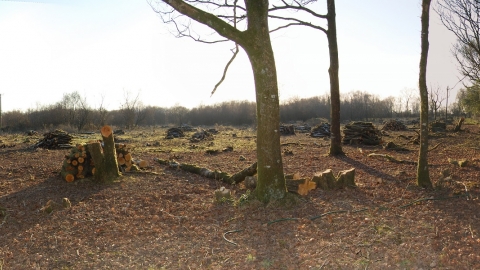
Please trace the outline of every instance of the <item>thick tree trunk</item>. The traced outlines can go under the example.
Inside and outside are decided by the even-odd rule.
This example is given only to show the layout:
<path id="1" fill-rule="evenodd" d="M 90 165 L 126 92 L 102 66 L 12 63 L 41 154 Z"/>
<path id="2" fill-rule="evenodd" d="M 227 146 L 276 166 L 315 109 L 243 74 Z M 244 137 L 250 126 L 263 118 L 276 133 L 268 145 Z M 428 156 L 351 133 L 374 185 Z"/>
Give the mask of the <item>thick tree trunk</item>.
<path id="1" fill-rule="evenodd" d="M 264 0 L 247 0 L 246 4 L 248 15 L 248 41 L 243 46 L 249 57 L 252 66 L 255 83 L 257 110 L 257 156 L 258 164 L 257 169 L 258 177 L 258 181 L 256 189 L 256 195 L 259 200 L 265 202 L 284 198 L 287 192 L 285 179 L 284 175 L 280 144 L 279 119 L 279 104 L 277 78 L 275 62 L 269 34 L 268 21 L 268 1 Z"/>
<path id="2" fill-rule="evenodd" d="M 335 0 L 327 0 L 328 10 L 328 14 L 327 18 L 328 24 L 327 37 L 329 45 L 330 65 L 329 69 L 331 100 L 331 143 L 329 153 L 329 155 L 343 155 L 344 153 L 342 149 L 340 126 L 340 97 L 339 74 L 339 63 L 337 39 L 336 28 Z"/>
<path id="3" fill-rule="evenodd" d="M 421 53 L 419 77 L 419 83 L 421 107 L 420 118 L 420 146 L 417 171 L 417 184 L 422 187 L 432 188 L 432 184 L 429 176 L 428 161 L 428 93 L 426 79 L 427 61 L 428 57 L 429 43 L 428 39 L 429 31 L 429 13 L 431 0 L 422 0 L 422 9 L 421 22 L 422 26 L 421 35 Z"/>

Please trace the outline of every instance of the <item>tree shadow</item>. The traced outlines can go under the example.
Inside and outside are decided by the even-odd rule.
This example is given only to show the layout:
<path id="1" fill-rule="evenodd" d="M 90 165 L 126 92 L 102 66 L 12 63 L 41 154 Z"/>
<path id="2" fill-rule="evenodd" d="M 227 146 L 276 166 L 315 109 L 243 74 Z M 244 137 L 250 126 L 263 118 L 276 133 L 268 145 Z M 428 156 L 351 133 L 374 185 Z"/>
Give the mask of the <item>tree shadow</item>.
<path id="1" fill-rule="evenodd" d="M 30 186 L 19 191 L 4 195 L 0 197 L 0 206 L 5 209 L 0 218 L 0 238 L 18 235 L 39 224 L 41 225 L 49 220 L 50 213 L 41 209 L 51 200 L 60 206 L 53 211 L 71 211 L 71 208 L 62 208 L 62 198 L 68 198 L 72 206 L 76 205 L 113 184 L 94 183 L 93 179 L 86 179 L 69 183 L 58 177 L 50 177 L 35 185 Z"/>

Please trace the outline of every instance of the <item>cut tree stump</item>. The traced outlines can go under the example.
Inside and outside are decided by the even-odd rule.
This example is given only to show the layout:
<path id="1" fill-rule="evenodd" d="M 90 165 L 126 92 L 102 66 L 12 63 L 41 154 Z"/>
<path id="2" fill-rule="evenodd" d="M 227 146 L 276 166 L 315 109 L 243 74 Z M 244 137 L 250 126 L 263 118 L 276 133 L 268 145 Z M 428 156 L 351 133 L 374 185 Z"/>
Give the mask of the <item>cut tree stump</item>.
<path id="1" fill-rule="evenodd" d="M 316 183 L 317 188 L 324 190 L 341 189 L 347 187 L 355 187 L 356 185 L 354 179 L 355 173 L 355 169 L 353 168 L 348 170 L 340 171 L 337 177 L 335 177 L 332 170 L 328 169 L 323 172 L 317 173 L 314 176 L 311 181 Z"/>
<path id="2" fill-rule="evenodd" d="M 95 165 L 94 176 L 95 180 L 104 182 L 106 181 L 110 181 L 120 176 L 118 165 L 112 128 L 107 125 L 101 128 L 101 134 L 103 138 L 103 152 L 100 142 L 96 142 L 88 144 L 87 148 L 91 155 Z"/>

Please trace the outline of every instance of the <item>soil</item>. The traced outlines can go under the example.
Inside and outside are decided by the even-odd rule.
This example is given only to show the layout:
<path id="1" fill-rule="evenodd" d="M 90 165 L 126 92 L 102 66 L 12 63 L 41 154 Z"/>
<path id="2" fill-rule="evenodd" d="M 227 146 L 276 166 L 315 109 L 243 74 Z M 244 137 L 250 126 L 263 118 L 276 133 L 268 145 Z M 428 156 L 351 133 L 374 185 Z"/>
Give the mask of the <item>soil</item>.
<path id="1" fill-rule="evenodd" d="M 5 148 L 0 148 L 0 269 L 480 269 L 480 129 L 478 125 L 464 125 L 462 132 L 431 133 L 429 159 L 430 177 L 436 188 L 430 190 L 417 187 L 415 183 L 416 165 L 411 162 L 397 163 L 381 158 L 367 156 L 372 153 L 390 155 L 398 160 L 417 161 L 418 145 L 412 144 L 408 136 L 417 136 L 413 131 L 392 131 L 382 138 L 384 142 L 392 141 L 410 151 L 385 150 L 380 146 L 344 145 L 345 157 L 327 157 L 329 141 L 301 134 L 281 137 L 284 153 L 284 169 L 286 173 L 298 173 L 303 177 L 312 177 L 316 172 L 332 169 L 336 175 L 339 171 L 355 168 L 356 187 L 327 191 L 316 189 L 296 200 L 296 204 L 261 204 L 253 199 L 243 184 L 233 186 L 156 163 L 155 158 L 171 159 L 232 173 L 242 170 L 255 162 L 255 138 L 253 130 L 220 127 L 213 140 L 190 143 L 188 136 L 169 140 L 164 138 L 166 129 L 149 129 L 128 132 L 116 138 L 132 145 L 134 158 L 146 159 L 151 165 L 138 173 L 127 173 L 112 183 L 97 183 L 89 178 L 67 183 L 59 175 L 63 158 L 70 150 L 28 149 L 42 135 L 4 134 L 0 136 Z M 220 203 L 214 202 L 214 191 L 223 186 L 234 191 L 234 199 Z M 75 135 L 76 142 L 100 137 L 99 133 L 92 135 Z M 211 155 L 205 150 L 222 149 L 231 145 L 234 150 Z M 468 166 L 460 167 L 449 161 L 468 159 Z M 62 198 L 68 198 L 72 207 L 62 207 Z M 47 205 L 54 205 L 52 212 L 47 209 Z"/>

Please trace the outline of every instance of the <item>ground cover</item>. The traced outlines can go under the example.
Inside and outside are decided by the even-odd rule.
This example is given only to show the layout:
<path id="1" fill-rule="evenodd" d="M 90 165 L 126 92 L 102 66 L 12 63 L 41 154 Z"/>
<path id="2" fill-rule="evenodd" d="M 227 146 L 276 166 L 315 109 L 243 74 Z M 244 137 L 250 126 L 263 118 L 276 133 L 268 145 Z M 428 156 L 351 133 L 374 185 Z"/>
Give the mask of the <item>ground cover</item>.
<path id="1" fill-rule="evenodd" d="M 419 146 L 409 142 L 417 134 L 412 131 L 389 131 L 383 142 L 391 141 L 411 151 L 391 151 L 378 146 L 344 145 L 345 157 L 327 157 L 329 141 L 319 138 L 312 138 L 304 134 L 282 137 L 285 173 L 298 173 L 303 177 L 312 177 L 315 173 L 330 169 L 336 173 L 355 167 L 357 187 L 331 191 L 314 190 L 290 207 L 260 204 L 247 198 L 248 191 L 243 184 L 232 186 L 157 163 L 155 159 L 169 159 L 233 173 L 250 166 L 255 160 L 255 132 L 248 128 L 218 127 L 213 139 L 192 143 L 189 136 L 165 140 L 165 129 L 153 128 L 132 131 L 116 137 L 131 146 L 134 157 L 149 161 L 151 166 L 142 172 L 126 173 L 114 183 L 98 184 L 89 179 L 67 183 L 59 175 L 62 161 L 68 150 L 28 149 L 42 135 L 3 134 L 0 138 L 7 147 L 0 149 L 0 269 L 476 269 L 480 268 L 480 201 L 480 129 L 478 125 L 465 125 L 462 131 L 431 134 L 429 159 L 431 178 L 437 187 L 433 191 L 415 187 L 416 160 Z M 235 200 L 219 204 L 214 202 L 214 190 L 222 186 L 233 189 Z M 80 134 L 74 136 L 74 142 L 98 139 L 100 134 Z M 368 156 L 373 153 L 411 162 L 397 163 L 383 158 Z M 462 168 L 451 161 L 468 159 L 468 165 Z M 50 211 L 45 211 L 49 200 L 59 206 Z M 71 207 L 61 207 L 63 197 L 69 199 Z M 231 146 L 233 151 L 221 151 Z"/>

